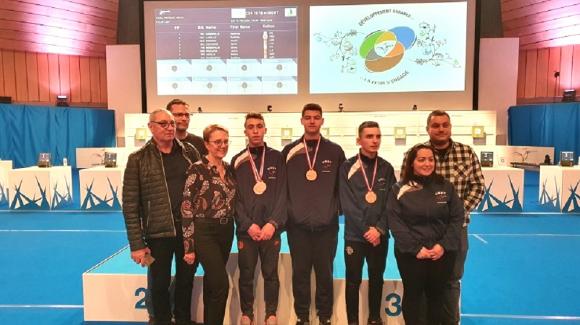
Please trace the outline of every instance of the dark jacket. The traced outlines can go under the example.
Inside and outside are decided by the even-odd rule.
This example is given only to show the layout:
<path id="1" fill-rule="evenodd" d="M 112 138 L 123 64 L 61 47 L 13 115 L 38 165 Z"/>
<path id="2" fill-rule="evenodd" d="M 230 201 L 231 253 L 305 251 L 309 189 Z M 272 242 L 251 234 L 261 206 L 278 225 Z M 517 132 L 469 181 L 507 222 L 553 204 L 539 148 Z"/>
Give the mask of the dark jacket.
<path id="1" fill-rule="evenodd" d="M 285 146 L 282 152 L 286 164 L 288 191 L 288 227 L 296 226 L 308 231 L 317 231 L 332 228 L 338 228 L 339 203 L 338 194 L 338 172 L 341 165 L 345 160 L 345 153 L 339 145 L 325 138 L 321 138 L 319 150 L 314 167 L 318 178 L 314 181 L 308 181 L 305 175 L 309 168 L 302 139 L 301 138 Z M 312 160 L 317 141 L 306 141 L 310 156 Z"/>
<path id="2" fill-rule="evenodd" d="M 388 236 L 387 213 L 386 215 L 387 196 L 395 182 L 394 170 L 391 164 L 377 155 L 377 171 L 373 191 L 377 196 L 376 202 L 372 204 L 367 203 L 365 199 L 368 189 L 358 161 L 358 154 L 345 161 L 342 165 L 340 171 L 340 179 L 339 188 L 342 211 L 345 217 L 345 239 L 354 241 L 367 242 L 364 238 L 364 233 L 368 231 L 369 227 L 376 227 L 381 234 Z M 369 184 L 371 185 L 373 175 L 375 159 L 370 159 L 361 154 Z"/>
<path id="3" fill-rule="evenodd" d="M 267 222 L 274 225 L 278 234 L 284 227 L 287 219 L 286 202 L 287 191 L 286 188 L 286 170 L 284 160 L 280 152 L 267 146 L 257 148 L 250 148 L 251 157 L 245 148 L 232 158 L 232 165 L 235 173 L 238 189 L 238 195 L 236 203 L 236 214 L 237 232 L 238 236 L 248 236 L 247 231 L 252 224 L 256 224 L 262 228 Z M 249 159 L 253 159 L 259 172 L 261 168 L 261 158 L 264 147 L 266 151 L 264 161 L 264 165 L 262 179 L 267 185 L 266 191 L 262 194 L 258 195 L 253 192 L 253 187 L 256 183 Z"/>
<path id="4" fill-rule="evenodd" d="M 416 255 L 423 246 L 430 249 L 436 244 L 440 244 L 447 251 L 458 251 L 460 243 L 460 236 L 464 218 L 464 209 L 463 202 L 459 197 L 450 181 L 429 178 L 425 183 L 414 186 L 399 182 L 394 184 L 387 203 L 388 223 L 395 241 L 395 251 Z"/>
<path id="5" fill-rule="evenodd" d="M 147 247 L 146 238 L 155 238 L 176 237 L 176 230 L 165 175 L 162 157 L 154 142 L 150 140 L 141 148 L 130 155 L 124 172 L 123 191 L 123 211 L 131 252 Z M 183 143 L 178 140 L 174 140 L 174 145 L 180 146 L 183 156 L 188 162 L 188 167 L 199 159 L 199 153 L 192 145 Z M 184 176 L 187 170 L 183 170 Z"/>

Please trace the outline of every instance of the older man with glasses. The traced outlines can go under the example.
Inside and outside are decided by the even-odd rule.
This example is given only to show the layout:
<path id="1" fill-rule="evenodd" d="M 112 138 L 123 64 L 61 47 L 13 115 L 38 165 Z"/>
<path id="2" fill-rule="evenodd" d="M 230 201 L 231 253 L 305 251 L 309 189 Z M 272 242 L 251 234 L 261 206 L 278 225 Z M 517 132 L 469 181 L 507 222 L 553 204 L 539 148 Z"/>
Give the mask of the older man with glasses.
<path id="1" fill-rule="evenodd" d="M 187 168 L 200 159 L 199 152 L 191 145 L 175 139 L 176 123 L 172 114 L 165 109 L 150 113 L 148 126 L 153 137 L 140 149 L 129 156 L 124 175 L 123 192 L 123 210 L 132 259 L 138 264 L 149 267 L 150 279 L 148 287 L 155 313 L 154 318 L 150 318 L 150 324 L 170 324 L 174 315 L 176 324 L 191 324 L 191 298 L 195 268 L 183 260 L 184 255 L 181 207 L 183 189 L 185 185 Z M 172 316 L 169 289 L 171 278 L 171 266 L 174 255 L 176 262 L 174 312 Z"/>
<path id="2" fill-rule="evenodd" d="M 175 137 L 180 141 L 184 143 L 188 143 L 194 146 L 200 154 L 202 156 L 206 155 L 207 151 L 202 138 L 188 131 L 191 118 L 191 114 L 189 111 L 189 105 L 183 100 L 176 98 L 167 103 L 166 109 L 172 113 L 175 121 Z M 151 295 L 147 294 L 145 302 L 150 318 L 154 318 L 155 313 L 153 307 Z M 175 293 L 175 279 L 172 279 L 170 286 L 170 296 L 173 297 Z M 193 265 L 194 271 L 198 269 L 198 261 Z M 148 285 L 151 281 L 151 275 L 148 271 Z"/>

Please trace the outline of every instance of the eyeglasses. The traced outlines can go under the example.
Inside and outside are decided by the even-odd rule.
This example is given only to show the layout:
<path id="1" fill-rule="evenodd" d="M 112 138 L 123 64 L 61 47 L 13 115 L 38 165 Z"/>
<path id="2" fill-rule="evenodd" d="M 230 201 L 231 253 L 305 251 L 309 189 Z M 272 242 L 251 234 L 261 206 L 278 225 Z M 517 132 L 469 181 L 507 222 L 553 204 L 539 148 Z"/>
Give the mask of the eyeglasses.
<path id="1" fill-rule="evenodd" d="M 217 140 L 213 141 L 208 141 L 218 147 L 223 145 L 224 146 L 228 146 L 229 144 L 229 140 Z"/>
<path id="2" fill-rule="evenodd" d="M 164 129 L 166 129 L 170 126 L 175 127 L 175 121 L 151 121 L 151 123 L 153 123 L 157 124 Z"/>
<path id="3" fill-rule="evenodd" d="M 172 113 L 173 116 L 177 118 L 185 117 L 189 118 L 190 117 L 190 113 Z"/>

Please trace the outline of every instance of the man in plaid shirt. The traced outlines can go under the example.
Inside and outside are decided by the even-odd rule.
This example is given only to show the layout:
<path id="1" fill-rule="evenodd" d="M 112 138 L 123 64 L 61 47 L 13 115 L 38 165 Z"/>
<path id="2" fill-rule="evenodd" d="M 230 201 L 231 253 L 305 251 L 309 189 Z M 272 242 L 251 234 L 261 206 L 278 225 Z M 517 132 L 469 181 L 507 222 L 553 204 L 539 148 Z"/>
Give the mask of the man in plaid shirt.
<path id="1" fill-rule="evenodd" d="M 430 140 L 425 143 L 434 147 L 436 155 L 436 172 L 452 183 L 460 197 L 464 200 L 465 214 L 465 221 L 461 241 L 461 249 L 458 253 L 452 277 L 447 287 L 443 313 L 448 313 L 448 319 L 454 319 L 455 324 L 459 324 L 460 318 L 459 308 L 460 286 L 460 280 L 463 275 L 468 246 L 467 233 L 467 226 L 470 216 L 470 212 L 476 208 L 484 196 L 484 179 L 479 160 L 472 148 L 467 145 L 458 142 L 454 142 L 451 138 L 451 121 L 447 112 L 440 110 L 435 110 L 429 114 L 426 127 Z M 402 165 L 405 166 L 405 160 Z"/>

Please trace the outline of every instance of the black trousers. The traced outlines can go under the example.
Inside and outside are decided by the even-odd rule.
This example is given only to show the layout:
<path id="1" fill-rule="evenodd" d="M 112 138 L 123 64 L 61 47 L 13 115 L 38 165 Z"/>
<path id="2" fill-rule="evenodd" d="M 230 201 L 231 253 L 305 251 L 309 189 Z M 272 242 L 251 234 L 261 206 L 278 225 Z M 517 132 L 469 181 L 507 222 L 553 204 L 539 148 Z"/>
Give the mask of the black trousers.
<path id="1" fill-rule="evenodd" d="M 229 278 L 226 269 L 226 265 L 230 254 L 233 237 L 233 221 L 231 218 L 226 224 L 222 224 L 215 222 L 207 222 L 194 219 L 195 232 L 194 237 L 196 256 L 204 270 L 204 323 L 207 325 L 219 325 L 223 324 L 226 306 L 229 290 Z"/>
<path id="2" fill-rule="evenodd" d="M 170 293 L 169 289 L 171 281 L 171 266 L 174 255 L 175 257 L 176 272 L 175 275 L 175 290 L 173 300 L 173 314 L 178 321 L 191 321 L 191 304 L 193 284 L 196 266 L 187 264 L 183 260 L 184 251 L 183 238 L 180 228 L 177 232 L 177 237 L 169 238 L 148 239 L 147 243 L 155 260 L 149 267 L 150 278 L 148 282 L 148 289 L 151 296 L 155 321 L 161 323 L 170 322 L 172 315 Z"/>
<path id="3" fill-rule="evenodd" d="M 346 240 L 345 245 L 346 287 L 345 293 L 346 297 L 347 318 L 349 323 L 358 323 L 359 317 L 359 290 L 362 279 L 362 273 L 364 261 L 366 260 L 368 267 L 369 286 L 368 291 L 369 320 L 380 320 L 380 309 L 382 300 L 383 276 L 386 265 L 388 246 L 388 240 L 385 236 L 381 236 L 381 243 L 375 247 L 371 244 L 367 242 L 352 241 Z"/>
<path id="4" fill-rule="evenodd" d="M 459 324 L 460 320 L 460 313 L 459 304 L 461 287 L 460 286 L 460 281 L 464 273 L 464 266 L 466 261 L 468 248 L 468 235 L 467 226 L 462 229 L 461 245 L 455 261 L 451 277 L 445 288 L 443 312 L 445 316 L 453 319 L 453 324 Z"/>
<path id="5" fill-rule="evenodd" d="M 150 318 L 154 319 L 155 315 L 153 307 L 152 297 L 150 289 L 147 289 L 147 293 L 145 297 L 145 302 L 146 308 Z M 170 301 L 171 305 L 171 311 L 174 312 L 175 296 L 175 278 L 172 278 L 169 288 Z M 152 282 L 153 278 L 150 270 L 148 267 L 147 276 L 147 287 L 152 289 Z M 193 266 L 193 273 L 195 274 L 199 264 L 197 258 Z M 195 275 L 194 276 L 195 281 Z"/>
<path id="6" fill-rule="evenodd" d="M 253 320 L 254 290 L 254 277 L 256 265 L 259 257 L 261 264 L 261 270 L 264 281 L 264 295 L 266 307 L 266 316 L 276 315 L 278 304 L 279 291 L 278 264 L 280 249 L 280 237 L 277 235 L 269 240 L 263 241 L 255 241 L 246 236 L 238 236 L 238 263 L 240 272 L 239 283 L 241 309 L 243 314 L 250 316 Z"/>
<path id="7" fill-rule="evenodd" d="M 316 285 L 315 300 L 319 318 L 330 319 L 332 315 L 333 307 L 333 261 L 336 254 L 338 228 L 331 227 L 320 231 L 310 231 L 294 226 L 288 228 L 287 233 L 288 240 L 292 262 L 292 281 L 295 313 L 301 320 L 309 320 L 309 310 L 311 301 L 310 288 L 310 277 L 312 269 L 314 269 L 316 280 Z"/>
<path id="8" fill-rule="evenodd" d="M 451 277 L 456 257 L 456 252 L 447 252 L 437 261 L 417 259 L 414 254 L 402 253 L 395 250 L 395 254 L 404 288 L 404 292 L 402 304 L 403 317 L 406 325 L 445 325 L 452 324 L 454 321 L 443 313 L 443 301 L 444 291 L 448 281 Z"/>

